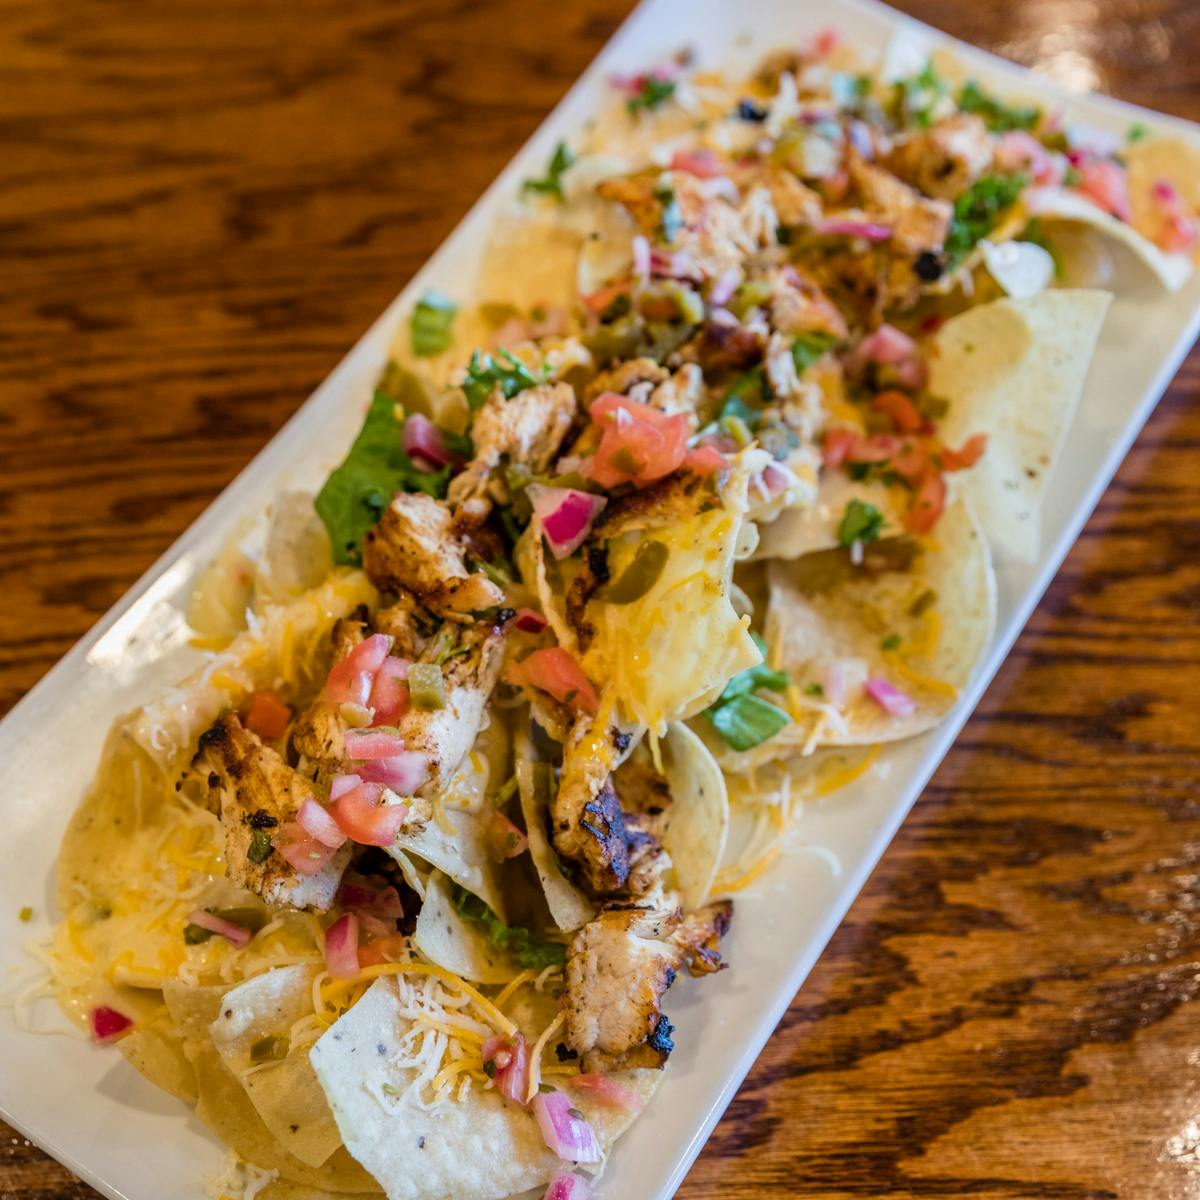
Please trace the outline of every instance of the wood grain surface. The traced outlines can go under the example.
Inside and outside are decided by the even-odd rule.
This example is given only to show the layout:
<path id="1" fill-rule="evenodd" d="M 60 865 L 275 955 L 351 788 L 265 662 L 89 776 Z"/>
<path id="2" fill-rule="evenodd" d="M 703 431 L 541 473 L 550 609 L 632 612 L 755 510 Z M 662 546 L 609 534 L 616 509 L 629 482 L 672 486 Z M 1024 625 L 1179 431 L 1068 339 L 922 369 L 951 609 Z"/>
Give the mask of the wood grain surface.
<path id="1" fill-rule="evenodd" d="M 5 0 L 0 12 L 0 709 L 10 707 L 155 559 L 279 427 L 435 247 L 610 34 L 629 7 L 627 0 L 439 0 L 169 0 Z M 1192 355 L 989 692 L 772 1040 L 679 1193 L 688 1200 L 765 1200 L 769 1197 L 1191 1198 L 1200 1190 L 1200 844 L 1200 705 L 1200 357 Z M 949 31 L 1071 80 L 1186 116 L 1200 117 L 1200 4 L 1181 0 L 918 0 L 902 6 Z M 0 1200 L 92 1197 L 94 1192 L 0 1125 Z"/>

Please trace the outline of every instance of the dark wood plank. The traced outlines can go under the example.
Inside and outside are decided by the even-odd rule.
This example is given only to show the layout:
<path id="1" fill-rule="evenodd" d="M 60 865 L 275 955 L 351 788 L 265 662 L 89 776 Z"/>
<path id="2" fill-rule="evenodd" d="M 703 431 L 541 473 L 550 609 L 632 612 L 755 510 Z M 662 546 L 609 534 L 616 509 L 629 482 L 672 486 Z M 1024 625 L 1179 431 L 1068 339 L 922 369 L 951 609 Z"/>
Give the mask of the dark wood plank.
<path id="1" fill-rule="evenodd" d="M 187 525 L 291 413 L 440 241 L 628 11 L 627 0 L 470 2 L 175 0 L 171 4 L 10 1 L 0 18 L 0 590 L 0 710 L 26 691 Z M 1196 1194 L 1200 1136 L 1195 1121 L 1197 1026 L 1190 1003 L 1200 989 L 1200 721 L 1193 693 L 1200 650 L 1199 356 L 1180 373 L 988 695 L 772 1040 L 679 1194 L 692 1200 L 778 1197 L 1188 1197 Z M 1181 115 L 1200 117 L 1200 8 L 1183 0 L 907 0 L 911 13 L 1019 60 Z M 95 1193 L 0 1126 L 0 1198 L 78 1200 Z"/>

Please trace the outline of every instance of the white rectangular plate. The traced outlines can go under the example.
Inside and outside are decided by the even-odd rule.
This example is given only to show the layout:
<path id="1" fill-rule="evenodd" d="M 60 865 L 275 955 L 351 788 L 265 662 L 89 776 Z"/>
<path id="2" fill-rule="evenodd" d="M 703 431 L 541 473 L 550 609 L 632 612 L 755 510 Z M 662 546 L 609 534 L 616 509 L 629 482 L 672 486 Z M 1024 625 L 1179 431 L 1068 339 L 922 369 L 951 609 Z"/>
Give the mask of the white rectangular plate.
<path id="1" fill-rule="evenodd" d="M 1077 95 L 865 0 L 646 0 L 429 263 L 283 430 L 168 552 L 0 724 L 0 827 L 6 830 L 6 855 L 0 878 L 0 967 L 19 969 L 23 944 L 49 928 L 17 923 L 22 905 L 51 913 L 53 865 L 62 829 L 86 786 L 110 721 L 186 671 L 189 659 L 182 612 L 192 580 L 242 519 L 287 487 L 317 488 L 353 435 L 393 335 L 416 297 L 427 286 L 465 295 L 493 209 L 526 176 L 539 174 L 557 141 L 579 128 L 600 101 L 609 73 L 647 65 L 687 43 L 707 65 L 743 61 L 828 25 L 869 54 L 879 53 L 897 32 L 957 52 L 984 86 L 1039 98 L 1077 121 L 1121 133 L 1136 119 L 1156 133 L 1196 139 L 1196 127 L 1108 99 Z M 815 855 L 788 855 L 742 898 L 728 952 L 734 967 L 694 989 L 683 982 L 671 993 L 670 1015 L 679 1028 L 679 1047 L 658 1098 L 616 1150 L 598 1193 L 661 1200 L 672 1195 L 773 1029 L 996 670 L 1200 328 L 1200 281 L 1171 296 L 1147 281 L 1117 297 L 1105 327 L 1082 404 L 1047 499 L 1041 559 L 1032 567 L 999 562 L 999 624 L 995 643 L 958 707 L 940 729 L 882 754 L 869 776 L 811 809 L 802 823 L 803 840 L 832 850 L 843 867 L 838 877 Z M 0 1115 L 102 1192 L 126 1200 L 181 1200 L 202 1195 L 202 1179 L 222 1162 L 222 1150 L 181 1107 L 140 1078 L 118 1055 L 76 1040 L 23 1034 L 0 1012 Z"/>

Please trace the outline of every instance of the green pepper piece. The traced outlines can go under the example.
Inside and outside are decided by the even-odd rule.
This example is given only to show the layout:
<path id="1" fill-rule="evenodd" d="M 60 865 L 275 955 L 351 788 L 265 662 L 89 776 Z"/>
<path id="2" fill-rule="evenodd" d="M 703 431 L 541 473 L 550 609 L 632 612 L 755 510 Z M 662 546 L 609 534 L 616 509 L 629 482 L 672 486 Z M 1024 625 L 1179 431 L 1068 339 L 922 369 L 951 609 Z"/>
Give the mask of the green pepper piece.
<path id="1" fill-rule="evenodd" d="M 250 843 L 246 853 L 247 859 L 252 863 L 261 864 L 269 857 L 272 851 L 272 846 L 269 834 L 265 830 L 255 829 L 252 834 Z"/>
<path id="2" fill-rule="evenodd" d="M 655 585 L 664 570 L 669 554 L 666 544 L 652 539 L 641 542 L 632 561 L 615 581 L 608 588 L 604 598 L 611 604 L 629 604 L 641 598 Z"/>
<path id="3" fill-rule="evenodd" d="M 416 708 L 427 710 L 444 709 L 446 700 L 443 676 L 441 667 L 433 663 L 415 663 L 410 666 L 407 679 L 411 701 Z"/>
<path id="4" fill-rule="evenodd" d="M 251 931 L 251 933 L 257 933 L 267 924 L 268 916 L 264 909 L 248 906 L 241 906 L 216 910 L 216 915 L 221 918 Z"/>
<path id="5" fill-rule="evenodd" d="M 259 1063 L 279 1061 L 287 1057 L 290 1049 L 290 1039 L 285 1035 L 267 1035 L 255 1041 L 250 1048 L 250 1058 L 252 1062 Z"/>
<path id="6" fill-rule="evenodd" d="M 185 943 L 189 945 L 197 945 L 207 941 L 214 936 L 213 931 L 191 923 L 189 923 L 184 926 L 183 935 Z"/>

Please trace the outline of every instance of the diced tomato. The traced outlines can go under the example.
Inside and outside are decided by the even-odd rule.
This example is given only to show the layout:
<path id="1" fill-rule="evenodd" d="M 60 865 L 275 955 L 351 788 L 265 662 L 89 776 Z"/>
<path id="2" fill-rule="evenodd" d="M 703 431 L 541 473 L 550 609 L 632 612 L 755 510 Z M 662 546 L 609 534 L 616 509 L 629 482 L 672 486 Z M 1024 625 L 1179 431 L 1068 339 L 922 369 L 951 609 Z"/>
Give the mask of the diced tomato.
<path id="1" fill-rule="evenodd" d="M 610 284 L 590 294 L 581 297 L 582 303 L 592 312 L 598 315 L 602 314 L 617 298 L 631 290 L 632 284 L 630 280 L 625 280 Z"/>
<path id="2" fill-rule="evenodd" d="M 929 424 L 918 410 L 909 396 L 898 390 L 887 390 L 877 394 L 873 399 L 872 406 L 875 410 L 884 413 L 889 416 L 898 433 L 915 433 L 929 430 Z"/>
<path id="3" fill-rule="evenodd" d="M 384 785 L 372 782 L 365 782 L 339 796 L 330 808 L 338 824 L 351 840 L 364 845 L 391 846 L 408 813 L 408 805 L 386 805 L 382 804 Z"/>
<path id="4" fill-rule="evenodd" d="M 857 437 L 847 453 L 847 461 L 854 463 L 872 464 L 885 462 L 895 457 L 901 446 L 899 439 L 891 435 L 877 434 L 865 439 Z"/>
<path id="5" fill-rule="evenodd" d="M 946 485 L 941 475 L 931 471 L 924 479 L 914 495 L 906 516 L 906 524 L 911 531 L 918 534 L 924 534 L 930 532 L 941 515 L 945 505 L 946 495 Z"/>
<path id="6" fill-rule="evenodd" d="M 684 461 L 685 468 L 700 476 L 708 476 L 726 470 L 729 464 L 724 456 L 712 445 L 696 446 L 686 454 Z"/>
<path id="7" fill-rule="evenodd" d="M 1156 241 L 1160 248 L 1169 253 L 1187 253 L 1195 247 L 1197 240 L 1197 223 L 1181 213 L 1164 219 L 1162 223 Z"/>
<path id="8" fill-rule="evenodd" d="M 292 716 L 292 709 L 280 700 L 274 692 L 269 690 L 254 693 L 245 720 L 246 727 L 261 738 L 270 741 L 275 741 L 282 737 L 286 731 Z"/>
<path id="9" fill-rule="evenodd" d="M 706 148 L 698 148 L 689 150 L 677 150 L 671 158 L 670 169 L 688 173 L 703 179 L 716 178 L 724 173 L 724 167 L 713 150 Z"/>
<path id="10" fill-rule="evenodd" d="M 838 31 L 832 28 L 826 28 L 817 33 L 811 41 L 811 53 L 820 58 L 827 58 L 838 46 L 841 40 Z"/>
<path id="11" fill-rule="evenodd" d="M 930 450 L 928 444 L 921 439 L 907 438 L 902 441 L 891 461 L 892 468 L 913 487 L 917 487 L 931 468 Z"/>
<path id="12" fill-rule="evenodd" d="M 326 698 L 332 706 L 337 707 L 344 703 L 365 705 L 370 695 L 373 679 L 387 657 L 393 640 L 390 636 L 375 634 L 367 638 L 331 669 L 326 684 Z"/>
<path id="13" fill-rule="evenodd" d="M 1124 168 L 1112 160 L 1096 158 L 1079 162 L 1074 168 L 1079 178 L 1074 187 L 1105 211 L 1126 222 L 1131 219 L 1131 210 L 1127 174 Z"/>
<path id="14" fill-rule="evenodd" d="M 826 466 L 836 468 L 846 462 L 849 452 L 858 440 L 858 436 L 852 429 L 841 427 L 830 430 L 825 434 L 822 445 L 823 461 Z"/>
<path id="15" fill-rule="evenodd" d="M 605 393 L 592 403 L 590 414 L 593 421 L 602 431 L 599 445 L 594 456 L 586 461 L 581 469 L 603 488 L 612 488 L 628 482 L 641 487 L 661 479 L 682 465 L 687 452 L 686 442 L 689 430 L 686 414 L 681 413 L 669 416 L 656 409 L 615 393 Z"/>
<path id="16" fill-rule="evenodd" d="M 598 710 L 598 699 L 595 689 L 571 654 L 560 647 L 550 647 L 537 650 L 508 669 L 507 678 L 512 683 L 532 686 L 546 692 L 560 702 L 593 714 Z"/>
<path id="17" fill-rule="evenodd" d="M 375 938 L 363 946 L 359 947 L 358 958 L 360 968 L 372 966 L 387 962 L 399 961 L 407 952 L 407 939 L 403 934 L 395 933 Z"/>
<path id="18" fill-rule="evenodd" d="M 297 873 L 306 876 L 315 875 L 326 867 L 337 852 L 337 848 L 329 846 L 310 835 L 297 822 L 287 822 L 279 827 L 272 839 L 272 845 Z"/>
<path id="19" fill-rule="evenodd" d="M 954 450 L 948 447 L 943 447 L 939 453 L 944 471 L 955 471 L 967 468 L 975 464 L 986 450 L 988 439 L 988 434 L 977 434 L 968 438 L 959 450 Z"/>
<path id="20" fill-rule="evenodd" d="M 409 665 L 408 660 L 389 656 L 381 665 L 374 678 L 368 702 L 369 707 L 374 711 L 373 725 L 394 725 L 407 711 L 410 705 L 409 689 L 406 682 Z"/>
<path id="21" fill-rule="evenodd" d="M 518 856 L 526 850 L 528 843 L 527 835 L 506 816 L 497 810 L 493 810 L 487 833 L 487 842 L 489 851 L 494 861 L 501 862 Z"/>

